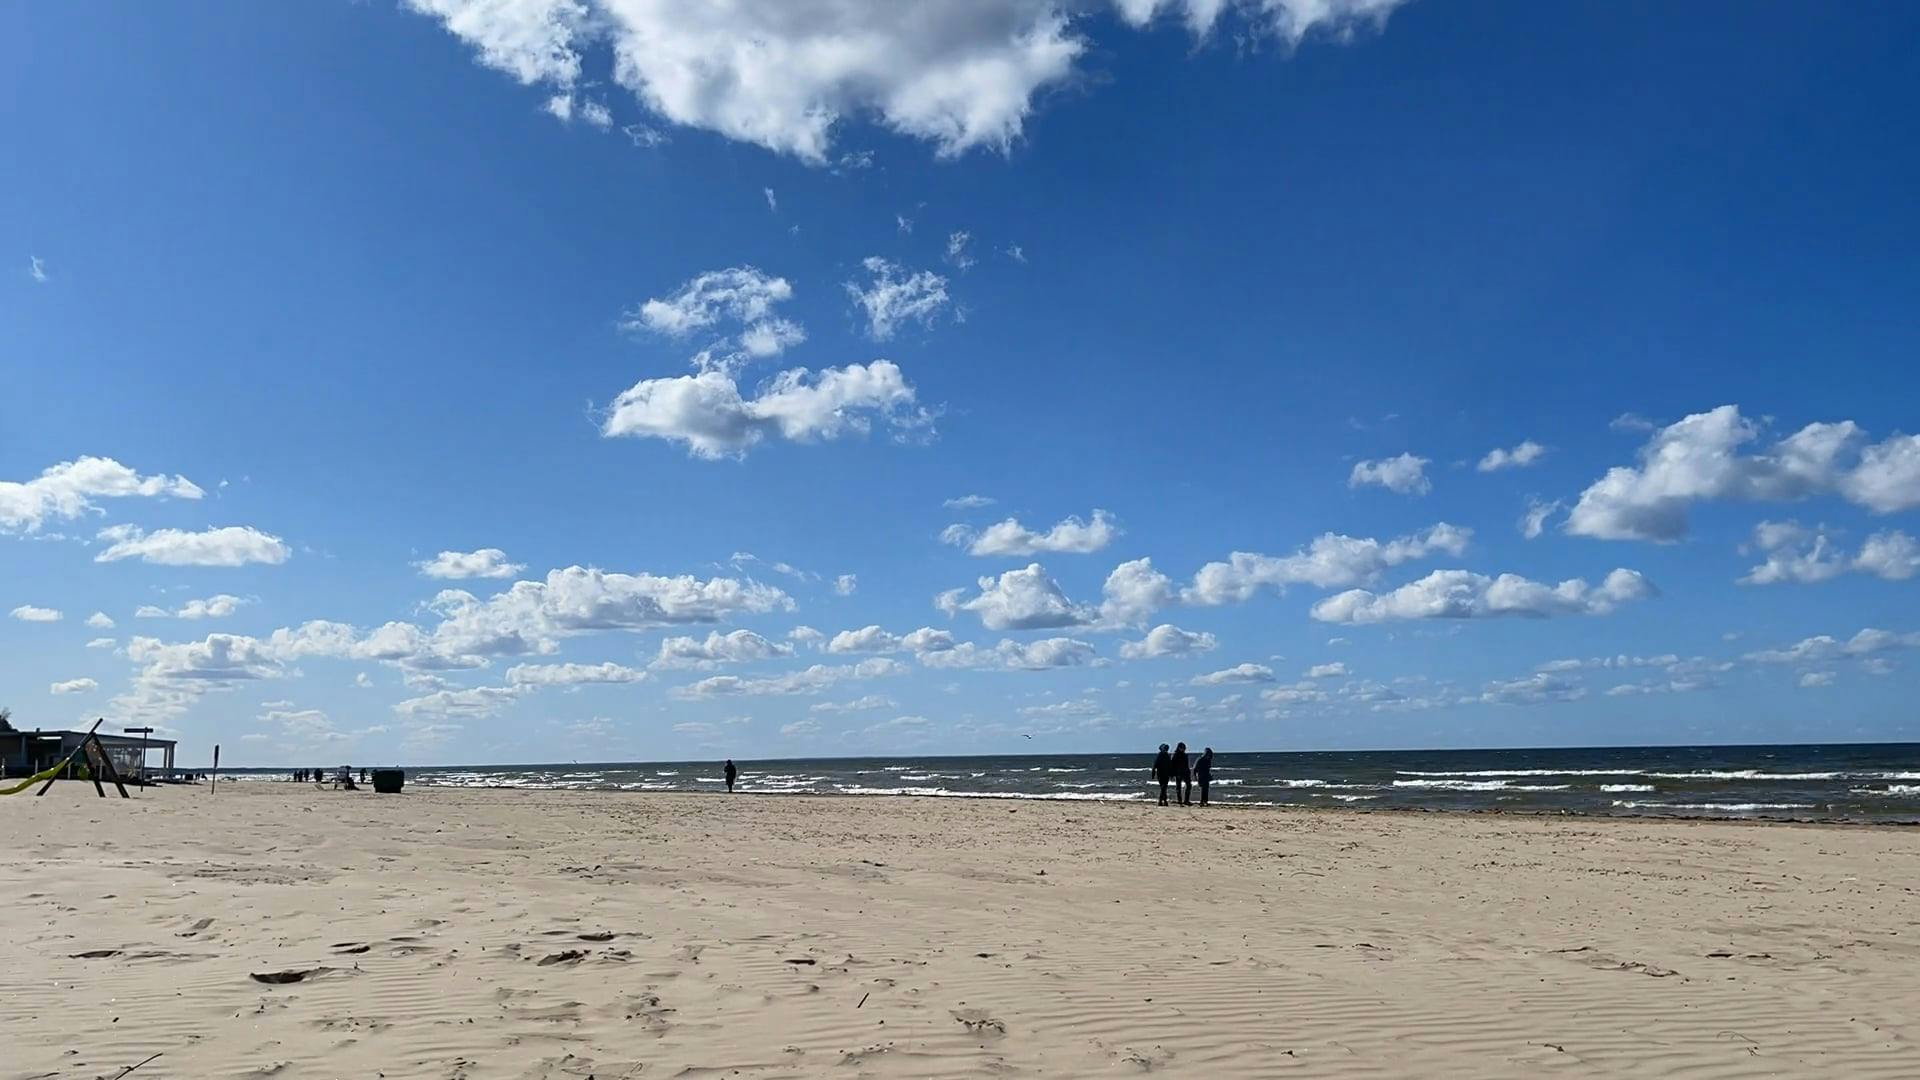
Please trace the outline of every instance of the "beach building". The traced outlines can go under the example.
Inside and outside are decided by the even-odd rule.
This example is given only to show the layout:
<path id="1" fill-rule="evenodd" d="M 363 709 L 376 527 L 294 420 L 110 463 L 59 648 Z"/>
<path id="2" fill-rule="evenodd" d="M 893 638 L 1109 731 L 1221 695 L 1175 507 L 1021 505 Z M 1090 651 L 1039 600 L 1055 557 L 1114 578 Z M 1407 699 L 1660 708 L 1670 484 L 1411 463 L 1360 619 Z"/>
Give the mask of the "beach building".
<path id="1" fill-rule="evenodd" d="M 0 731 L 0 761 L 6 776 L 15 777 L 31 775 L 59 763 L 74 751 L 88 735 L 83 731 L 14 731 Z M 173 775 L 176 741 L 100 732 L 98 739 L 115 766 L 126 780 L 164 779 Z M 147 762 L 154 751 L 160 751 L 161 763 L 157 769 L 148 767 Z"/>

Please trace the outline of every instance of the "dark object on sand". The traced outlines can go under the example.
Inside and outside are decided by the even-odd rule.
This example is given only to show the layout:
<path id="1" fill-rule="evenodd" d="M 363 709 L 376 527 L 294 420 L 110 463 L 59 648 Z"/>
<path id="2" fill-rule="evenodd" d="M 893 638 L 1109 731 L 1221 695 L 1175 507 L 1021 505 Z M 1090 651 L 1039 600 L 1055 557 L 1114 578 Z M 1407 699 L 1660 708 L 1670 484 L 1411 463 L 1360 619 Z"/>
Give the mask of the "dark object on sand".
<path id="1" fill-rule="evenodd" d="M 403 769 L 374 769 L 371 774 L 371 782 L 376 793 L 387 794 L 401 793 L 405 776 Z"/>

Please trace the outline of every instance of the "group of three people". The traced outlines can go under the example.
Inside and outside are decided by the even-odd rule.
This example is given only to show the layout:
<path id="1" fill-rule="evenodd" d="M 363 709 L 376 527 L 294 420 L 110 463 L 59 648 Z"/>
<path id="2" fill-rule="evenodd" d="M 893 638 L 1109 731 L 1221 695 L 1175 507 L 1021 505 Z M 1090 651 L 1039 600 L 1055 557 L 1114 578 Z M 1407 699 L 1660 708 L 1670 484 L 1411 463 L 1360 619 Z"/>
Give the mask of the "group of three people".
<path id="1" fill-rule="evenodd" d="M 1161 744 L 1153 766 L 1153 777 L 1160 789 L 1159 805 L 1169 805 L 1168 790 L 1170 783 L 1175 785 L 1178 805 L 1192 806 L 1192 790 L 1197 785 L 1200 805 L 1207 806 L 1214 752 L 1211 747 L 1205 748 L 1199 758 L 1190 763 L 1186 743 L 1180 742 L 1170 754 L 1167 744 Z"/>

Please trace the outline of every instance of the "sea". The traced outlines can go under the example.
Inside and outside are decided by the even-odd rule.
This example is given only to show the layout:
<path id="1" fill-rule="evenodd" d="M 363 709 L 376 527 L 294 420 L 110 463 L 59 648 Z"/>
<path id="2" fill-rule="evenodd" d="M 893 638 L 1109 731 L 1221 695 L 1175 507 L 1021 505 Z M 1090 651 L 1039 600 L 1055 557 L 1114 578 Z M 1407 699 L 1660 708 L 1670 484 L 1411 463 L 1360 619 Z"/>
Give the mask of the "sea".
<path id="1" fill-rule="evenodd" d="M 1920 743 L 1542 749 L 1216 753 L 1210 799 L 1229 806 L 1344 807 L 1361 809 L 1838 821 L 1920 824 Z M 737 761 L 741 792 L 786 796 L 943 797 L 1138 803 L 1157 801 L 1149 754 L 840 758 Z M 570 789 L 640 792 L 710 792 L 723 789 L 719 760 L 675 762 L 584 763 L 408 769 L 408 784 L 469 788 Z"/>

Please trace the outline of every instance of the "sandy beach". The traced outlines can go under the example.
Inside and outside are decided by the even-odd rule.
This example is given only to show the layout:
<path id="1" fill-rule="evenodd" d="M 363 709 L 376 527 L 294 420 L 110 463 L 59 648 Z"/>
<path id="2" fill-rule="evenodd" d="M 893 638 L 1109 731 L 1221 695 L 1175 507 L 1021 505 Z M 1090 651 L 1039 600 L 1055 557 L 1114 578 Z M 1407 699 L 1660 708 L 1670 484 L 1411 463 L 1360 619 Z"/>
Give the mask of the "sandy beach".
<path id="1" fill-rule="evenodd" d="M 157 1053 L 134 1077 L 749 1077 L 1130 1076 L 1353 1076 L 1916 1077 L 1920 1067 L 1920 830 L 1439 814 L 1210 810 L 978 800 L 747 797 L 419 790 L 394 798 L 253 781 L 100 801 L 86 784 L 62 784 L 46 798 L 0 798 L 7 988 L 0 996 L 0 1078 L 109 1077 Z"/>

